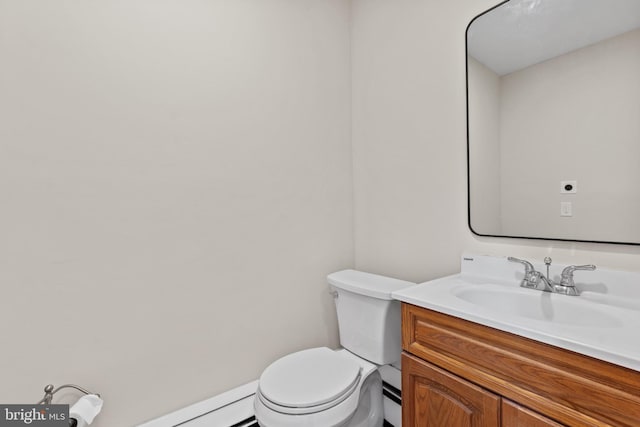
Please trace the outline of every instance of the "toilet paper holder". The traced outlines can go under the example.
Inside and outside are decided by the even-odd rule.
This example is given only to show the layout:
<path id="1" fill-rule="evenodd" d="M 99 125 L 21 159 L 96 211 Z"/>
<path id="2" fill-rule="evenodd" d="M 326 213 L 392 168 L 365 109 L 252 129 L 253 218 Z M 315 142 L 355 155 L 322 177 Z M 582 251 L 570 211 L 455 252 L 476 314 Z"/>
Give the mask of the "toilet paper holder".
<path id="1" fill-rule="evenodd" d="M 77 390 L 87 395 L 93 394 L 99 397 L 101 396 L 97 393 L 93 393 L 77 385 L 73 384 L 65 384 L 55 388 L 53 384 L 49 384 L 44 387 L 45 396 L 35 404 L 52 404 L 53 395 L 59 391 L 63 389 L 70 388 Z"/>

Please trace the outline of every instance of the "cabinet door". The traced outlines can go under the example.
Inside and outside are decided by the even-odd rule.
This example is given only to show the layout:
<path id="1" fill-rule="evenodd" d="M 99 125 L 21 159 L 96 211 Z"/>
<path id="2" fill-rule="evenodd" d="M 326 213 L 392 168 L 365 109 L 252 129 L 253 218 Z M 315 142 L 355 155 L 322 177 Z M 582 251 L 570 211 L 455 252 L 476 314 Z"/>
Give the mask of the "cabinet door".
<path id="1" fill-rule="evenodd" d="M 513 402 L 503 399 L 502 402 L 502 426 L 505 427 L 565 427 L 564 426 L 538 413 L 523 407 Z"/>
<path id="2" fill-rule="evenodd" d="M 500 411 L 500 397 L 488 391 L 435 366 L 408 354 L 403 352 L 402 361 L 403 421 L 403 427 L 498 427 L 500 423 L 499 415 Z"/>

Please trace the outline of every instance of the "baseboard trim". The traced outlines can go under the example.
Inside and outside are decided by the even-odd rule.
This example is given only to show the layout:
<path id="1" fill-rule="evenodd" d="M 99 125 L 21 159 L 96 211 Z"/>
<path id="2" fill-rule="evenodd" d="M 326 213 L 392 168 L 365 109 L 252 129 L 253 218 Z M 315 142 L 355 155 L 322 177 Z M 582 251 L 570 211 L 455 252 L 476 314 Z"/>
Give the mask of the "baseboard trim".
<path id="1" fill-rule="evenodd" d="M 248 419 L 254 416 L 253 407 L 253 398 L 258 386 L 257 380 L 221 394 L 141 424 L 137 427 L 173 427 L 182 426 L 195 427 L 209 425 L 223 425 L 243 427 L 252 426 Z"/>
<path id="2" fill-rule="evenodd" d="M 258 385 L 258 381 L 254 381 L 203 401 L 191 405 L 139 425 L 136 427 L 206 427 L 210 426 L 247 427 L 259 427 L 254 415 L 253 401 Z M 388 409 L 390 419 L 399 418 L 402 391 L 385 381 L 383 385 L 383 395 L 390 402 L 385 404 L 385 413 Z M 384 427 L 394 427 L 386 418 L 384 422 Z"/>

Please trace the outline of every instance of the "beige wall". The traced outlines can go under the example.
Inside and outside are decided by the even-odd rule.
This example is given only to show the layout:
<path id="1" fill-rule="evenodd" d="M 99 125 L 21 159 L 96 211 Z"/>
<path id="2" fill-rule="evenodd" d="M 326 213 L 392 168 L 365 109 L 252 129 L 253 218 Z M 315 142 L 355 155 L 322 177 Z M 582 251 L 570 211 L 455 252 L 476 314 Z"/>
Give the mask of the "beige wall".
<path id="1" fill-rule="evenodd" d="M 443 1 L 427 0 L 403 0 L 391 2 L 383 0 L 354 0 L 353 17 L 353 125 L 356 245 L 356 267 L 421 281 L 459 270 L 459 255 L 465 250 L 484 254 L 507 255 L 540 259 L 549 254 L 556 262 L 585 263 L 636 271 L 640 270 L 640 247 L 488 238 L 475 237 L 467 228 L 466 211 L 465 67 L 465 29 L 471 18 L 498 3 L 494 1 L 462 0 Z"/>
<path id="2" fill-rule="evenodd" d="M 257 378 L 264 366 L 283 354 L 309 346 L 338 345 L 335 311 L 324 280 L 327 273 L 353 265 L 350 123 L 349 6 L 345 0 L 296 1 L 152 0 L 88 2 L 77 0 L 0 0 L 0 199 L 0 333 L 2 340 L 0 403 L 26 403 L 40 400 L 44 384 L 74 382 L 101 393 L 106 406 L 94 426 L 127 426 L 152 418 Z"/>
<path id="3" fill-rule="evenodd" d="M 468 95 L 469 133 L 474 140 L 468 147 L 470 160 L 469 165 L 470 205 L 472 214 L 470 218 L 472 229 L 480 234 L 489 235 L 502 235 L 501 206 L 501 145 L 500 134 L 501 114 L 500 77 L 493 71 L 471 57 L 468 57 Z"/>
<path id="4" fill-rule="evenodd" d="M 639 250 L 635 247 L 474 238 L 466 225 L 466 177 L 464 29 L 473 16 L 493 5 L 493 1 L 353 0 L 351 91 L 349 80 L 349 12 L 344 1 L 115 1 L 105 2 L 0 0 L 0 91 L 0 193 L 4 199 L 0 217 L 0 270 L 3 349 L 0 402 L 36 401 L 44 383 L 77 382 L 102 393 L 107 403 L 96 427 L 131 425 L 256 378 L 267 363 L 286 352 L 313 345 L 337 345 L 334 311 L 323 280 L 327 272 L 353 265 L 354 232 L 357 268 L 419 281 L 458 271 L 461 251 L 538 258 L 551 254 L 555 260 L 637 270 Z M 352 125 L 355 213 L 352 217 L 349 93 L 352 97 Z"/>
<path id="5" fill-rule="evenodd" d="M 356 266 L 360 269 L 387 274 L 410 280 L 423 280 L 455 271 L 458 264 L 457 256 L 463 246 L 461 230 L 466 230 L 464 76 L 464 25 L 459 32 L 455 21 L 466 24 L 467 18 L 457 2 L 433 1 L 416 1 L 354 0 L 352 16 L 352 137 L 354 162 Z"/>
<path id="6" fill-rule="evenodd" d="M 640 156 L 640 84 L 640 30 L 635 30 L 501 77 L 501 102 L 502 190 L 502 224 L 505 235 L 544 236 L 590 240 L 640 242 L 640 199 L 637 195 L 640 178 L 638 163 Z M 578 194 L 561 195 L 559 189 L 562 180 L 578 180 Z M 560 202 L 572 202 L 573 217 L 560 217 Z"/>

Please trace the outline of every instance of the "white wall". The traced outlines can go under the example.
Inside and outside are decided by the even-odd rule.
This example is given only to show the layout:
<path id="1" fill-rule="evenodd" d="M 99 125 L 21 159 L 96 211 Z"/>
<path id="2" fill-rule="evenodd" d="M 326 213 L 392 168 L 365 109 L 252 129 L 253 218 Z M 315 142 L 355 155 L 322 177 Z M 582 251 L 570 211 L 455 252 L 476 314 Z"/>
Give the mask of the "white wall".
<path id="1" fill-rule="evenodd" d="M 640 198 L 636 195 L 640 176 L 638 161 L 640 154 L 640 83 L 640 30 L 635 30 L 504 76 L 500 79 L 501 91 L 502 203 L 502 224 L 505 235 L 546 236 L 571 239 L 640 242 Z M 559 189 L 562 180 L 578 180 L 578 192 L 574 195 L 561 195 Z M 573 217 L 560 217 L 560 202 L 570 202 L 573 206 Z M 492 168 L 493 163 L 485 163 L 485 167 Z"/>
<path id="2" fill-rule="evenodd" d="M 43 384 L 73 381 L 102 393 L 107 405 L 96 426 L 132 425 L 256 378 L 266 363 L 287 352 L 312 345 L 337 345 L 335 316 L 324 280 L 325 273 L 353 265 L 354 231 L 357 268 L 418 281 L 457 271 L 462 250 L 536 258 L 550 254 L 559 262 L 593 263 L 614 268 L 639 270 L 637 247 L 477 238 L 468 230 L 466 216 L 465 64 L 464 31 L 470 19 L 494 4 L 487 0 L 352 0 L 352 91 L 349 82 L 349 10 L 346 1 L 113 0 L 109 2 L 0 0 L 0 192 L 4 206 L 0 212 L 0 325 L 3 342 L 1 402 L 30 402 L 39 399 Z M 353 96 L 352 122 L 355 223 L 353 230 L 349 96 Z"/>
<path id="3" fill-rule="evenodd" d="M 402 0 L 391 2 L 380 0 L 353 0 L 353 130 L 355 189 L 356 268 L 384 273 L 411 280 L 425 280 L 459 270 L 459 256 L 464 250 L 484 254 L 509 255 L 539 259 L 549 254 L 557 262 L 591 264 L 635 271 L 640 270 L 640 247 L 488 238 L 475 237 L 467 227 L 466 210 L 465 63 L 465 28 L 472 18 L 498 2 L 487 0 Z"/>
<path id="4" fill-rule="evenodd" d="M 461 13 L 456 2 L 430 1 L 414 1 L 354 0 L 352 15 L 352 137 L 354 160 L 356 266 L 360 269 L 415 280 L 438 276 L 456 270 L 458 263 L 457 256 L 462 246 L 459 230 L 466 226 L 465 176 L 464 51 L 456 50 L 464 40 L 464 26 L 461 33 L 453 30 L 456 15 Z"/>
<path id="5" fill-rule="evenodd" d="M 2 340 L 0 403 L 28 403 L 40 400 L 44 384 L 74 382 L 101 393 L 106 407 L 94 426 L 126 426 L 141 422 L 257 378 L 264 366 L 283 354 L 309 346 L 338 344 L 333 303 L 327 292 L 325 274 L 353 265 L 350 123 L 349 6 L 346 1 L 113 0 L 101 2 L 73 0 L 0 0 L 0 249 L 0 333 Z"/>

